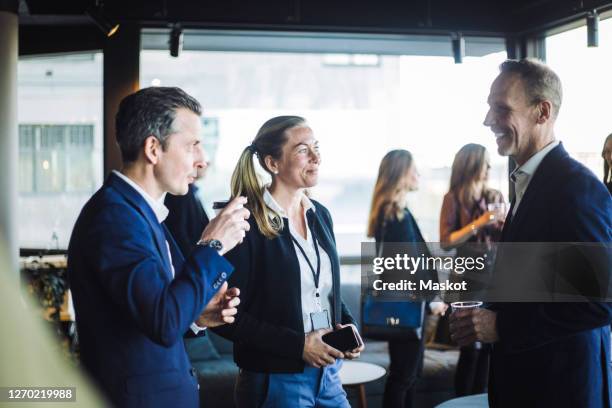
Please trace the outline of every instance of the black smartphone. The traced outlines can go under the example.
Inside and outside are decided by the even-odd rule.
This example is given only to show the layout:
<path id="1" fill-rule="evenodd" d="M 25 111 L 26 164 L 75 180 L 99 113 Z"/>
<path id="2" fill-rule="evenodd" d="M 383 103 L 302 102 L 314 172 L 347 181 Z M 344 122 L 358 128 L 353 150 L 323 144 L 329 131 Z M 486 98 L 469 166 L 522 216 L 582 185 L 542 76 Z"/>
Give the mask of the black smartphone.
<path id="1" fill-rule="evenodd" d="M 347 326 L 343 328 L 326 334 L 322 336 L 322 340 L 327 344 L 342 352 L 350 351 L 356 348 L 360 347 L 361 343 L 352 326 Z"/>

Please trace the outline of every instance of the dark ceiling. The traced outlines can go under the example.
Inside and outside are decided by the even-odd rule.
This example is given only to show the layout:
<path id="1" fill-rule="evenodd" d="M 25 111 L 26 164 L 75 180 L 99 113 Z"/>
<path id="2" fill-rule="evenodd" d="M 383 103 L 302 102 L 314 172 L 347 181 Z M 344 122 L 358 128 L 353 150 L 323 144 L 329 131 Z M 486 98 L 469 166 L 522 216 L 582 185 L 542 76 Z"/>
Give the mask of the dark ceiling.
<path id="1" fill-rule="evenodd" d="M 354 33 L 430 34 L 443 35 L 458 32 L 468 36 L 482 36 L 505 37 L 512 40 L 548 34 L 557 27 L 576 21 L 584 21 L 587 12 L 595 9 L 602 13 L 612 14 L 612 0 L 380 0 L 118 0 L 103 0 L 104 13 L 121 24 L 135 24 L 141 27 L 167 27 L 178 22 L 185 28 L 231 29 L 236 30 L 299 31 Z M 18 4 L 20 25 L 19 42 L 20 55 L 90 50 L 104 48 L 107 39 L 85 14 L 86 9 L 96 4 L 96 0 L 0 0 L 0 10 L 3 4 Z"/>
<path id="2" fill-rule="evenodd" d="M 509 35 L 540 30 L 575 19 L 594 9 L 602 11 L 612 8 L 612 1 L 590 0 L 406 0 L 225 0 L 218 1 L 189 0 L 104 0 L 104 10 L 120 22 L 137 22 L 147 27 L 165 26 L 169 23 L 180 22 L 185 26 L 296 30 L 393 32 L 439 32 L 460 31 L 466 33 L 490 35 Z M 20 0 L 21 25 L 43 24 L 60 25 L 85 24 L 84 10 L 95 1 L 79 0 Z"/>

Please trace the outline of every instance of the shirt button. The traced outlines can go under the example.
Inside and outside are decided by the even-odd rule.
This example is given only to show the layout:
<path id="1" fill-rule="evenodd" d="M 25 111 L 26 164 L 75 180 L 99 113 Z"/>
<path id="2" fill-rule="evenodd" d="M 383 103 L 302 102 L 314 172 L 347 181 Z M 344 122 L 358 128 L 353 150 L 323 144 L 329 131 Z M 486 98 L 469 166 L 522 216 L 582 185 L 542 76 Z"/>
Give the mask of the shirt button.
<path id="1" fill-rule="evenodd" d="M 197 377 L 197 373 L 195 368 L 193 366 L 192 368 L 191 366 L 190 371 L 191 376 L 196 377 Z"/>

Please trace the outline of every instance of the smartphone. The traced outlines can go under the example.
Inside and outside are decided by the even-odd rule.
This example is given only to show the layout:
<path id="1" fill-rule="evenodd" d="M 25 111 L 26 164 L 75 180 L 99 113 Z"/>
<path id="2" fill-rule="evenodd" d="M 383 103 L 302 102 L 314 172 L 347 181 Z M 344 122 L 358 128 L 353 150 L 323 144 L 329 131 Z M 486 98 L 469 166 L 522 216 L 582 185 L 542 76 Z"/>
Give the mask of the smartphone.
<path id="1" fill-rule="evenodd" d="M 360 337 L 352 326 L 347 326 L 343 328 L 326 334 L 322 336 L 322 340 L 327 344 L 342 352 L 347 352 L 359 347 L 363 344 Z"/>

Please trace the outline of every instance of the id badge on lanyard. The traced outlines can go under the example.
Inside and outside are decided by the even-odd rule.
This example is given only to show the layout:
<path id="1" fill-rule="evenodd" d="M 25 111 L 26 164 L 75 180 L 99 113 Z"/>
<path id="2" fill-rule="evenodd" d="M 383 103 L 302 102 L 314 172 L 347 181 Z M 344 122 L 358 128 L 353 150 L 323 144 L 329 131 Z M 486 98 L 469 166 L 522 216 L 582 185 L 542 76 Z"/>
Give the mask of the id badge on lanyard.
<path id="1" fill-rule="evenodd" d="M 310 313 L 310 318 L 312 325 L 312 330 L 317 330 L 331 327 L 328 310 L 322 308 L 319 289 L 320 267 L 321 266 L 319 250 L 316 238 L 313 233 L 313 241 L 317 258 L 317 266 L 316 271 L 302 247 L 293 236 L 290 236 L 304 257 L 312 273 L 315 286 L 315 294 L 314 301 L 318 311 Z"/>

